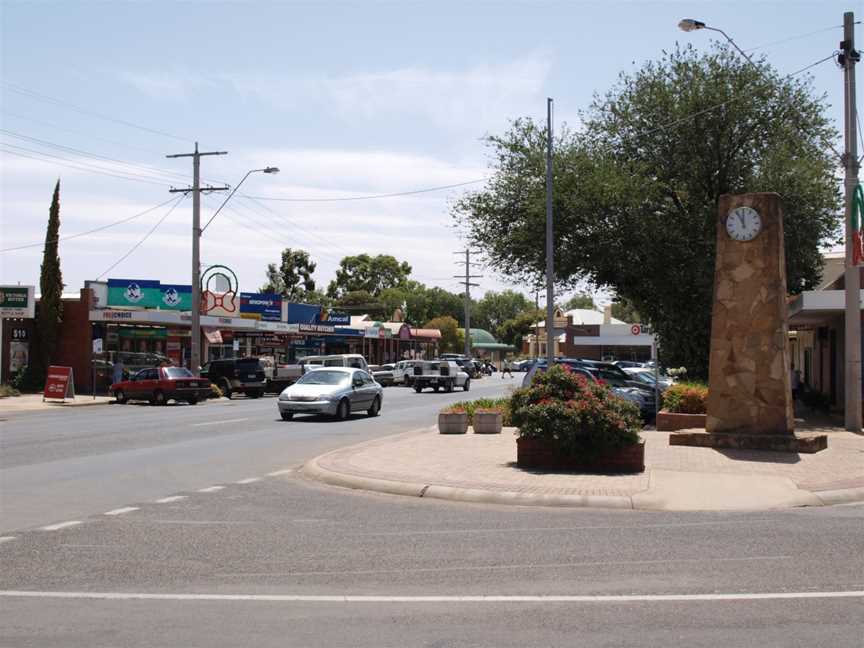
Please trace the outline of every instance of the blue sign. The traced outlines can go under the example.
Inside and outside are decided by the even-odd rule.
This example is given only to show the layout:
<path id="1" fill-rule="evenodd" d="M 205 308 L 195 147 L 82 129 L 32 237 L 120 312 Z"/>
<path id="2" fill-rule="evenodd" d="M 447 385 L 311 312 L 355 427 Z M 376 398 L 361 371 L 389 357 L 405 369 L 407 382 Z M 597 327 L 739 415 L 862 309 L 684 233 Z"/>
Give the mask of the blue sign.
<path id="1" fill-rule="evenodd" d="M 326 323 L 337 326 L 350 326 L 351 322 L 351 318 L 350 314 L 330 311 L 326 319 Z"/>
<path id="2" fill-rule="evenodd" d="M 281 321 L 282 301 L 282 296 L 277 294 L 267 293 L 261 294 L 240 292 L 240 314 L 241 318 L 262 320 L 267 321 Z"/>
<path id="3" fill-rule="evenodd" d="M 287 310 L 287 322 L 290 324 L 316 324 L 320 323 L 321 309 L 320 305 L 289 303 Z"/>

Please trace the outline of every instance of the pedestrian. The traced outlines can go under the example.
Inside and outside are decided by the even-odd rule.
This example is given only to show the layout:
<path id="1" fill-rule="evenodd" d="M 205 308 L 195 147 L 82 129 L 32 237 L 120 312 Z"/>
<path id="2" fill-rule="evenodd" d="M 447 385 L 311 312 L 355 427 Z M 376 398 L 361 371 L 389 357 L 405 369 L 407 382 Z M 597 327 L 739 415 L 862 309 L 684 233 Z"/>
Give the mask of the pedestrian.
<path id="1" fill-rule="evenodd" d="M 501 376 L 503 381 L 504 375 L 506 372 L 512 379 L 513 377 L 510 361 L 508 357 L 503 360 Z"/>
<path id="2" fill-rule="evenodd" d="M 113 366 L 113 370 L 112 381 L 115 384 L 123 381 L 125 368 L 122 358 L 118 355 L 118 356 Z"/>

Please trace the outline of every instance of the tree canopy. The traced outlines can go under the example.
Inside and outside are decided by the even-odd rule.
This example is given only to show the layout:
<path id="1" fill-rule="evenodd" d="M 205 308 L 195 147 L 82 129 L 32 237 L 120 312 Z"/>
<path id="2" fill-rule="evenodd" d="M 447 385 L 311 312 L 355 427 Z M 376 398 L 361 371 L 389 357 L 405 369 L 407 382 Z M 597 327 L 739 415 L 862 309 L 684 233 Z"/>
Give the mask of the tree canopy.
<path id="1" fill-rule="evenodd" d="M 506 289 L 501 292 L 487 291 L 472 310 L 472 327 L 487 329 L 494 334 L 499 326 L 505 321 L 514 318 L 525 311 L 533 308 L 533 304 L 521 293 L 510 289 Z"/>
<path id="2" fill-rule="evenodd" d="M 266 273 L 267 283 L 261 287 L 260 292 L 281 294 L 290 301 L 312 303 L 312 298 L 316 296 L 316 285 L 312 276 L 317 264 L 311 260 L 307 251 L 285 248 L 281 254 L 281 261 L 278 267 L 273 263 L 268 264 Z"/>
<path id="3" fill-rule="evenodd" d="M 428 321 L 423 326 L 423 328 L 436 329 L 440 331 L 442 336 L 439 346 L 440 352 L 450 352 L 457 353 L 463 351 L 464 341 L 464 332 L 459 330 L 457 321 L 453 317 L 447 316 L 441 316 Z"/>
<path id="4" fill-rule="evenodd" d="M 585 293 L 580 293 L 575 295 L 566 302 L 563 307 L 565 311 L 577 309 L 588 309 L 592 310 L 596 309 L 596 305 L 592 295 Z"/>
<path id="5" fill-rule="evenodd" d="M 556 136 L 554 163 L 555 267 L 558 285 L 573 287 L 583 280 L 609 288 L 652 325 L 659 336 L 663 361 L 688 367 L 691 375 L 707 375 L 717 208 L 721 194 L 763 191 L 779 192 L 783 200 L 788 290 L 795 292 L 815 286 L 821 273 L 821 247 L 837 238 L 839 194 L 834 174 L 837 164 L 827 145 L 838 136 L 826 117 L 825 98 L 814 96 L 809 79 L 782 78 L 763 59 L 753 66 L 725 46 L 717 45 L 704 54 L 682 46 L 628 74 L 622 74 L 610 92 L 596 98 L 582 117 L 583 127 L 578 133 L 562 128 Z M 533 285 L 546 269 L 543 230 L 545 219 L 545 127 L 529 119 L 518 119 L 505 134 L 488 137 L 494 176 L 483 190 L 467 194 L 453 205 L 453 214 L 472 244 L 482 244 L 491 261 L 508 277 Z"/>
<path id="6" fill-rule="evenodd" d="M 383 255 L 371 256 L 366 254 L 347 256 L 342 259 L 336 273 L 336 278 L 330 282 L 327 292 L 331 298 L 338 299 L 347 293 L 358 291 L 366 291 L 374 297 L 379 296 L 384 289 L 402 286 L 406 283 L 411 272 L 411 266 L 406 262 L 400 262 L 394 257 L 390 255 Z"/>

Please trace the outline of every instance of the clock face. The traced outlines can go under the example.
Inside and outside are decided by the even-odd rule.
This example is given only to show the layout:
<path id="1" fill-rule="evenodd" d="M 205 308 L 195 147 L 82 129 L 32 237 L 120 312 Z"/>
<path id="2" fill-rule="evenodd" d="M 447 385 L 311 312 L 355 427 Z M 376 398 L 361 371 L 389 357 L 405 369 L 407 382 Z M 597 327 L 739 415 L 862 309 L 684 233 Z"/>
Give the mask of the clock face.
<path id="1" fill-rule="evenodd" d="M 762 223 L 761 218 L 757 211 L 750 207 L 736 207 L 728 213 L 726 221 L 726 229 L 728 234 L 733 240 L 740 241 L 751 241 L 759 234 L 762 228 Z"/>

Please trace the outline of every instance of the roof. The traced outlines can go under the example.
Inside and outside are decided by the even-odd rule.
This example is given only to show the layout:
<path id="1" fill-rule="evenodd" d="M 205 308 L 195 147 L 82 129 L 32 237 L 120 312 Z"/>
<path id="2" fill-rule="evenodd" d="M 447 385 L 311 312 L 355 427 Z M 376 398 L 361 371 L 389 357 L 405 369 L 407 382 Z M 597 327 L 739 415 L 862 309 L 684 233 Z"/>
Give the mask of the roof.
<path id="1" fill-rule="evenodd" d="M 573 325 L 599 325 L 606 324 L 603 312 L 591 309 L 573 309 L 563 313 L 563 317 L 568 317 Z M 626 322 L 613 317 L 608 323 L 611 324 L 626 324 Z M 536 326 L 543 328 L 545 325 L 545 321 L 541 321 Z"/>

